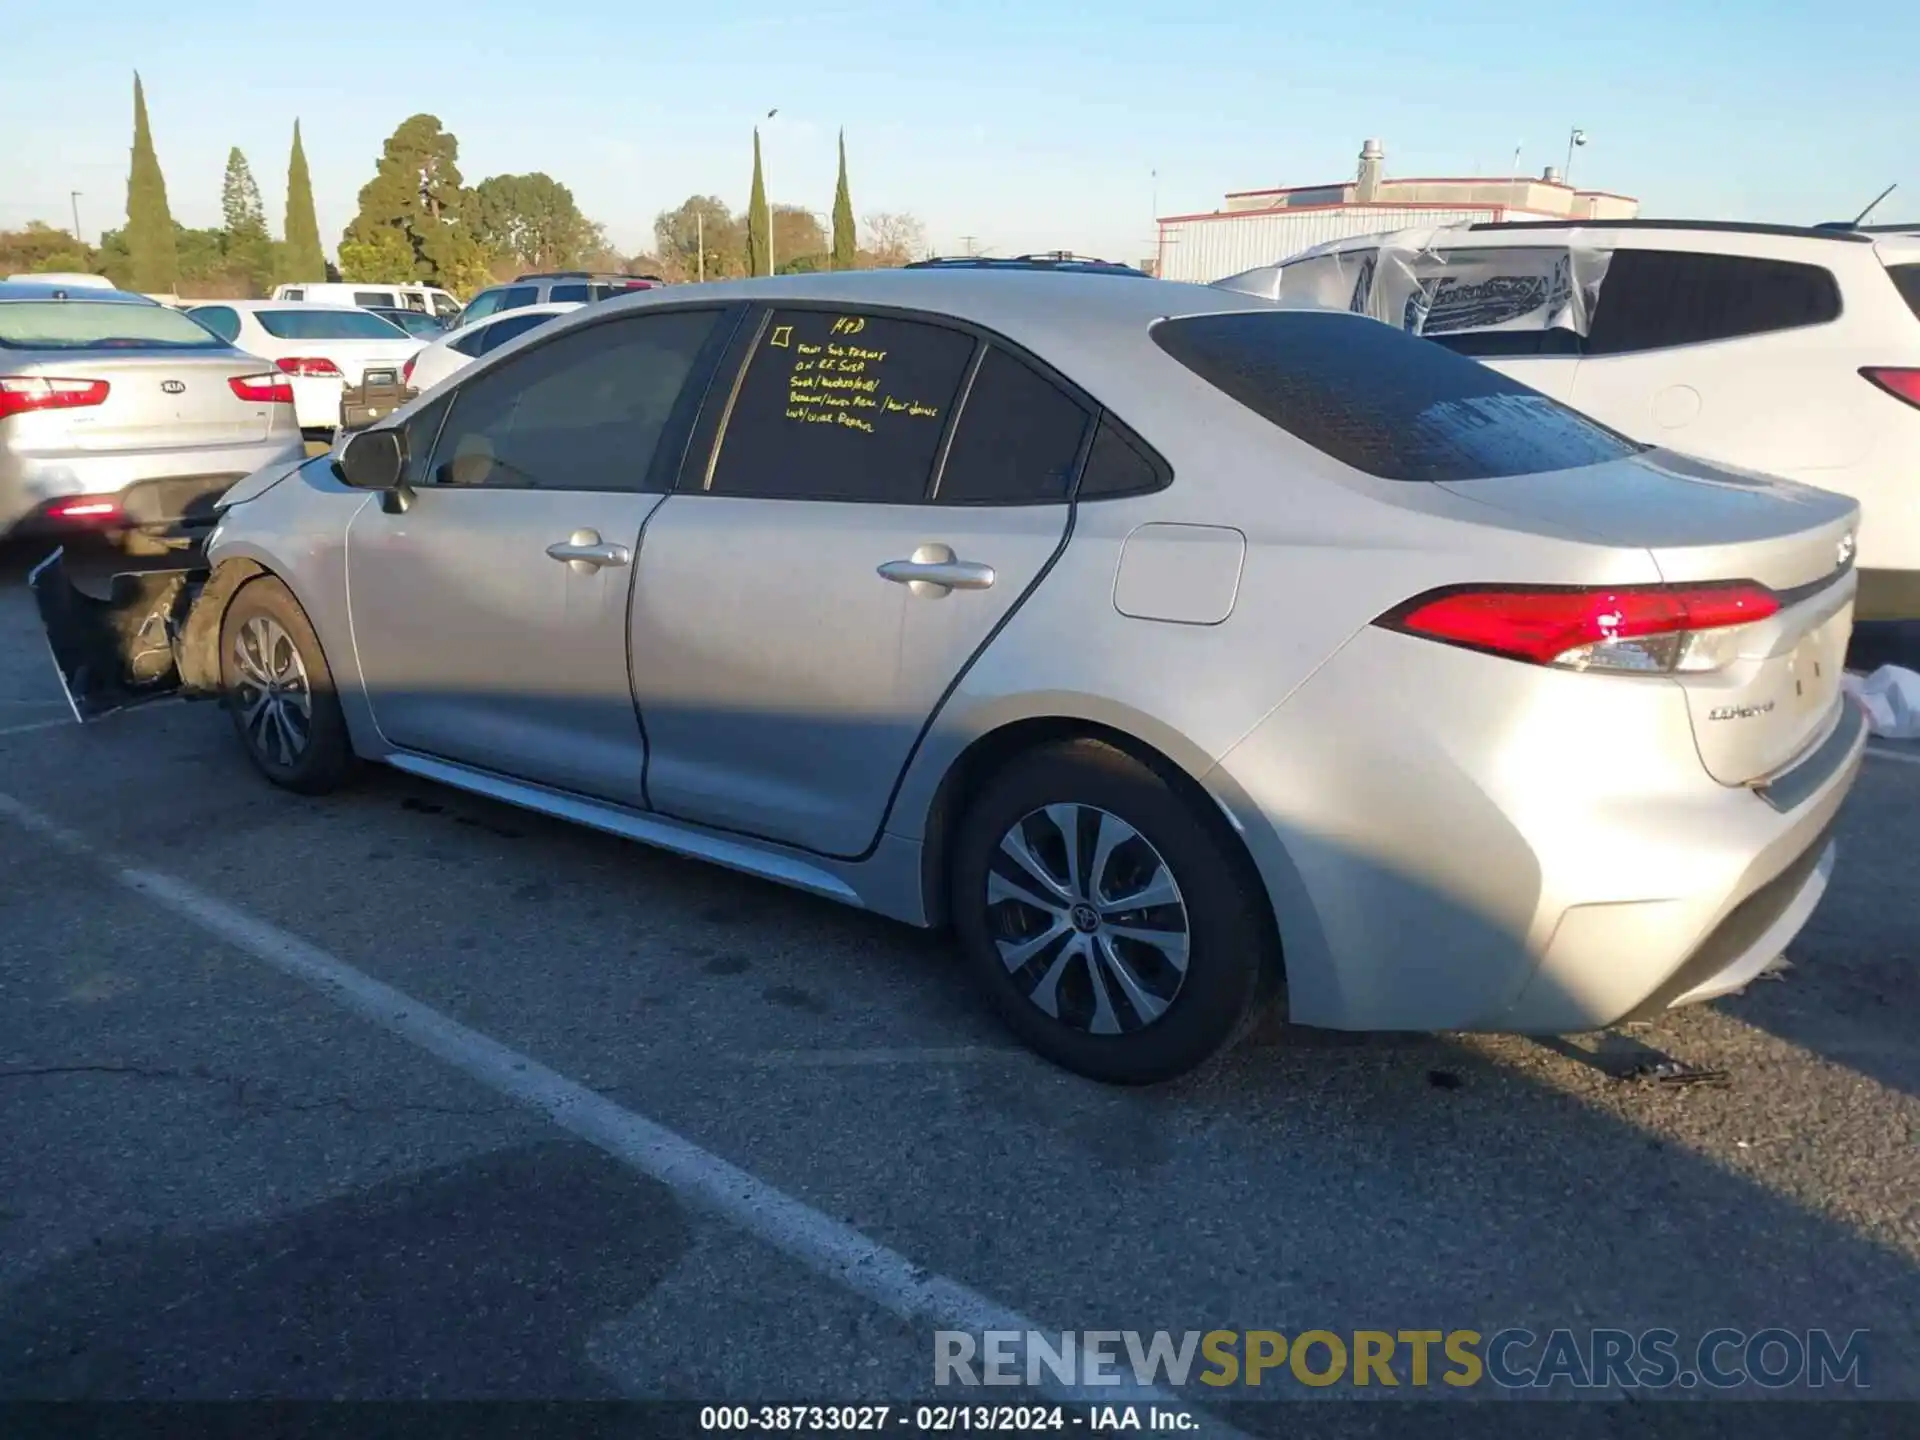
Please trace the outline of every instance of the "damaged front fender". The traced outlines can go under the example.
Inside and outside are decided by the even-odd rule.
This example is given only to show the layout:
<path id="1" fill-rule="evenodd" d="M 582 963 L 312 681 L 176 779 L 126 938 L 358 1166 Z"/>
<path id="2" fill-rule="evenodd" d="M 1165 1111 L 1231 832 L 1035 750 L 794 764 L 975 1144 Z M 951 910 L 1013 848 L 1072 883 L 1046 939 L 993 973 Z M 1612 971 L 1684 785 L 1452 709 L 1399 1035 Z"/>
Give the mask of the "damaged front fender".
<path id="1" fill-rule="evenodd" d="M 240 585 L 264 571 L 254 562 L 234 559 L 211 569 L 197 552 L 166 556 L 168 561 L 86 574 L 87 588 L 81 588 L 63 546 L 35 567 L 28 577 L 60 680 L 76 719 L 83 722 L 167 697 L 202 699 L 221 695 L 219 633 L 227 604 Z"/>

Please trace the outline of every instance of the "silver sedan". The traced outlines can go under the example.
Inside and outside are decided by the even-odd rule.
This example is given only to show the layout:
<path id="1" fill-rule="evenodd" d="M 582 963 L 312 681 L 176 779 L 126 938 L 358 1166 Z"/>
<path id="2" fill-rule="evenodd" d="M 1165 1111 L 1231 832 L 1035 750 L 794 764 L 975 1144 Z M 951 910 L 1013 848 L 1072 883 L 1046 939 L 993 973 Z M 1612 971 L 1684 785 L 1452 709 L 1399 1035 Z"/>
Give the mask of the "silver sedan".
<path id="1" fill-rule="evenodd" d="M 73 529 L 113 530 L 166 525 L 202 514 L 210 521 L 213 503 L 232 483 L 261 468 L 304 456 L 286 375 L 229 345 L 183 314 L 138 295 L 90 286 L 24 282 L 0 284 L 0 534 Z"/>
<path id="2" fill-rule="evenodd" d="M 655 291 L 556 318 L 479 360 L 329 457 L 264 471 L 231 492 L 202 564 L 96 607 L 70 594 L 53 565 L 35 577 L 56 650 L 81 713 L 174 690 L 226 697 L 240 741 L 266 778 L 303 793 L 330 790 L 369 760 L 925 925 L 949 924 L 992 1006 L 1036 1050 L 1084 1074 L 1133 1084 L 1179 1075 L 1227 1046 L 1270 996 L 1298 1023 L 1349 1029 L 1585 1030 L 1737 989 L 1776 960 L 1819 901 L 1834 859 L 1828 828 L 1858 769 L 1865 728 L 1839 686 L 1855 591 L 1853 501 L 1643 448 L 1484 366 L 1365 318 L 1196 287 L 1105 276 L 924 270 L 804 277 Z M 167 621 L 172 669 L 111 673 L 101 648 L 139 630 L 140 608 Z"/>

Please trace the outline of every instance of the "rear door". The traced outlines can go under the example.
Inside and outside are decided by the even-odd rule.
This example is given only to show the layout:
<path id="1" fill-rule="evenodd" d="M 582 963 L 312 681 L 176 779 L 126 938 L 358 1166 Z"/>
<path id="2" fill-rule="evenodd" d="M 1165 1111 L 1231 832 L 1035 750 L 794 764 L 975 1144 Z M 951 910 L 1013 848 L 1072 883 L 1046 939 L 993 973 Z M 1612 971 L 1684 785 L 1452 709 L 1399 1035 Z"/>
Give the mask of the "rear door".
<path id="1" fill-rule="evenodd" d="M 649 741 L 648 797 L 657 810 L 832 855 L 858 855 L 874 840 L 907 757 L 947 689 L 1034 583 L 1064 540 L 1071 483 L 1087 442 L 1091 408 L 1024 362 L 949 324 L 870 312 L 794 306 L 765 313 L 743 343 L 751 349 L 734 391 L 709 408 L 725 412 L 716 449 L 696 445 L 678 489 L 647 525 L 633 603 L 634 680 Z"/>
<path id="2" fill-rule="evenodd" d="M 348 577 L 354 643 L 377 725 L 399 748 L 634 807 L 643 804 L 644 747 L 628 676 L 627 625 L 633 558 L 645 520 L 667 487 L 728 313 L 716 308 L 650 312 L 569 331 L 474 376 L 415 423 L 408 450 L 431 458 L 417 466 L 412 504 L 397 514 L 375 502 L 360 508 L 349 530 Z M 446 414 L 434 439 L 433 412 Z"/>

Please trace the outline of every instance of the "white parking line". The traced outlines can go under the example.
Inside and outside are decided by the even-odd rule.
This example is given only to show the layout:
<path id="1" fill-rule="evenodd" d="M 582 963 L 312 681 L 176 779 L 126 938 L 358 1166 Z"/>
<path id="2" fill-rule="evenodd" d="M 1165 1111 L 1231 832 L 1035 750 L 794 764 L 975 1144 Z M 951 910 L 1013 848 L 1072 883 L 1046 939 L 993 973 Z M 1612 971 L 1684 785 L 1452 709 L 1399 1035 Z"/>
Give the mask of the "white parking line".
<path id="1" fill-rule="evenodd" d="M 1041 1331 L 1043 1327 L 957 1281 L 928 1272 L 900 1254 L 783 1192 L 660 1125 L 395 989 L 297 937 L 167 875 L 130 866 L 16 798 L 0 793 L 0 814 L 72 856 L 100 865 L 121 885 L 441 1060 L 486 1087 L 541 1113 L 558 1126 L 674 1191 L 682 1200 L 745 1231 L 830 1280 L 909 1322 L 965 1331 Z M 1052 1399 L 1072 1403 L 1185 1405 L 1168 1392 L 1129 1381 L 1120 1385 L 1042 1387 Z M 1239 1440 L 1240 1434 L 1209 1416 L 1194 1433 Z M 980 1400 L 979 1392 L 958 1391 L 951 1397 L 957 1404 Z"/>
<path id="2" fill-rule="evenodd" d="M 74 727 L 78 723 L 69 715 L 64 714 L 49 719 L 19 724 L 0 728 L 0 737 L 16 735 L 62 727 Z"/>
<path id="3" fill-rule="evenodd" d="M 1897 751 L 1869 744 L 1866 748 L 1868 754 L 1881 758 L 1909 764 L 1920 764 L 1920 751 Z"/>

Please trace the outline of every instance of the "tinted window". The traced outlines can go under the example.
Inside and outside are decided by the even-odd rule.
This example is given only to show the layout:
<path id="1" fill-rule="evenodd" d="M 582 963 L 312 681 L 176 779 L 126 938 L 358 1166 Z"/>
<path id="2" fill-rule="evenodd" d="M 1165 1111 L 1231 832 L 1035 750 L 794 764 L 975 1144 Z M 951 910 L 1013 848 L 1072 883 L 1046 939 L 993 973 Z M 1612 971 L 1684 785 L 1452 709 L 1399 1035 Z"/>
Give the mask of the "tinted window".
<path id="1" fill-rule="evenodd" d="M 1920 319 L 1920 264 L 1907 264 L 1889 267 L 1889 275 L 1916 317 Z"/>
<path id="2" fill-rule="evenodd" d="M 1151 493 L 1171 483 L 1171 473 L 1162 460 L 1110 417 L 1103 417 L 1096 431 L 1076 497 L 1085 500 Z"/>
<path id="3" fill-rule="evenodd" d="M 190 316 L 225 341 L 232 343 L 237 340 L 240 326 L 237 313 L 229 307 L 200 307 L 188 312 Z"/>
<path id="4" fill-rule="evenodd" d="M 537 287 L 529 285 L 509 287 L 502 291 L 496 310 L 508 310 L 523 307 L 539 303 L 539 295 Z"/>
<path id="5" fill-rule="evenodd" d="M 1631 249 L 1615 250 L 1602 281 L 1586 348 L 1588 355 L 1610 355 L 1736 338 L 1824 323 L 1837 319 L 1841 311 L 1839 290 L 1831 273 L 1819 266 L 1746 256 Z"/>
<path id="6" fill-rule="evenodd" d="M 470 323 L 502 310 L 506 292 L 505 288 L 495 288 L 482 291 L 476 295 L 463 312 L 463 322 Z"/>
<path id="7" fill-rule="evenodd" d="M 304 290 L 300 289 L 294 289 L 287 291 L 278 298 L 289 301 L 304 301 Z"/>
<path id="8" fill-rule="evenodd" d="M 590 297 L 589 286 L 585 283 L 554 284 L 550 289 L 548 300 L 555 302 L 587 302 Z"/>
<path id="9" fill-rule="evenodd" d="M 921 323 L 855 313 L 794 310 L 771 315 L 738 390 L 712 474 L 712 492 L 782 498 L 910 503 L 925 498 L 934 461 L 975 344 L 969 335 Z"/>
<path id="10" fill-rule="evenodd" d="M 70 299 L 0 302 L 0 347 L 34 349 L 221 348 L 223 342 L 188 314 L 158 304 Z"/>
<path id="11" fill-rule="evenodd" d="M 468 357 L 476 357 L 484 352 L 489 327 L 478 327 L 449 340 L 449 347 Z"/>
<path id="12" fill-rule="evenodd" d="M 695 363 L 716 322 L 718 312 L 707 310 L 650 314 L 574 331 L 528 351 L 460 388 L 434 454 L 434 484 L 575 490 L 639 490 L 645 483 L 654 452 Z"/>
<path id="13" fill-rule="evenodd" d="M 546 313 L 510 316 L 487 326 L 477 338 L 480 343 L 479 353 L 485 353 L 501 346 L 517 337 L 555 317 Z"/>
<path id="14" fill-rule="evenodd" d="M 375 315 L 359 310 L 333 310 L 310 307 L 301 309 L 263 310 L 253 312 L 256 320 L 269 335 L 282 339 L 311 340 L 392 340 L 405 334 L 397 326 Z"/>
<path id="15" fill-rule="evenodd" d="M 937 485 L 936 499 L 947 504 L 1063 502 L 1068 498 L 1091 417 L 1082 405 L 1032 368 L 996 347 L 988 350 L 967 393 L 963 410 Z"/>
<path id="16" fill-rule="evenodd" d="M 1448 334 L 1425 333 L 1424 338 L 1442 345 L 1457 354 L 1479 357 L 1545 356 L 1577 356 L 1583 352 L 1582 337 L 1572 330 L 1557 327 L 1544 330 L 1500 330 L 1470 331 Z"/>
<path id="17" fill-rule="evenodd" d="M 355 306 L 397 308 L 396 296 L 391 291 L 354 291 L 352 302 Z"/>
<path id="18" fill-rule="evenodd" d="M 428 473 L 427 469 L 437 435 L 452 399 L 451 395 L 441 397 L 412 416 L 404 426 L 407 454 L 404 476 L 407 483 L 417 485 L 427 483 Z"/>
<path id="19" fill-rule="evenodd" d="M 433 309 L 436 316 L 443 317 L 461 312 L 461 307 L 448 295 L 436 293 L 431 297 Z"/>
<path id="20" fill-rule="evenodd" d="M 1150 331 L 1160 347 L 1203 379 L 1280 428 L 1344 464 L 1386 480 L 1438 482 L 1535 473 L 1596 464 L 1638 453 L 1634 444 L 1549 398 L 1481 364 L 1377 321 L 1339 313 L 1246 311 L 1164 321 Z"/>

